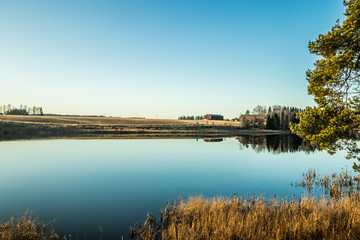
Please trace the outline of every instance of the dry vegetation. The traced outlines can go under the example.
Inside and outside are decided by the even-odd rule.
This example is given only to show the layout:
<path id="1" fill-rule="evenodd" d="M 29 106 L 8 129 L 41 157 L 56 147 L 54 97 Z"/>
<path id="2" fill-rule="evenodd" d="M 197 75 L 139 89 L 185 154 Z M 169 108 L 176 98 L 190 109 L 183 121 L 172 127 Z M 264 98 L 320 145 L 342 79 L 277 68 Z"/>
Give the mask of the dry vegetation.
<path id="1" fill-rule="evenodd" d="M 232 121 L 200 120 L 185 120 L 163 119 L 151 119 L 129 118 L 122 118 L 100 117 L 77 117 L 55 116 L 43 116 L 21 115 L 0 115 L 0 120 L 5 121 L 15 122 L 22 123 L 29 123 L 44 124 L 48 123 L 57 124 L 78 124 L 85 125 L 83 124 L 106 125 L 134 125 L 138 126 L 145 125 L 193 125 L 198 123 L 201 125 L 213 125 L 220 126 L 224 125 L 233 126 L 238 126 L 242 125 L 238 122 Z"/>
<path id="2" fill-rule="evenodd" d="M 248 197 L 244 199 L 240 197 L 205 199 L 201 197 L 191 198 L 187 201 L 179 201 L 171 205 L 167 205 L 161 213 L 160 224 L 156 221 L 155 217 L 149 214 L 145 223 L 139 226 L 131 227 L 131 235 L 133 239 L 155 240 L 159 239 L 166 240 L 206 240 L 269 239 L 297 239 L 337 239 L 359 239 L 360 233 L 360 175 L 355 176 L 345 172 L 322 177 L 318 177 L 315 171 L 309 170 L 296 185 L 307 189 L 309 194 L 313 194 L 314 188 L 319 187 L 324 194 L 319 198 L 307 196 L 297 200 L 266 199 L 261 197 Z M 60 236 L 54 232 L 53 224 L 46 225 L 26 214 L 19 218 L 12 218 L 8 221 L 0 224 L 0 240 L 21 239 L 31 240 L 40 239 L 68 239 L 72 236 Z"/>
<path id="3" fill-rule="evenodd" d="M 241 134 L 268 133 L 277 133 L 276 131 L 266 130 L 250 130 L 241 128 L 239 122 L 227 121 L 189 120 L 153 119 L 134 119 L 118 118 L 96 117 L 76 117 L 54 116 L 28 116 L 0 115 L 0 139 L 33 138 L 66 137 L 103 138 L 185 138 L 223 137 L 227 137 L 236 136 Z M 280 131 L 279 133 L 285 133 Z"/>
<path id="4" fill-rule="evenodd" d="M 7 222 L 0 223 L 0 240 L 56 240 L 63 239 L 65 240 L 70 238 L 66 236 L 61 237 L 54 231 L 53 223 L 48 225 L 41 223 L 36 219 L 32 219 L 29 214 L 25 214 L 19 218 L 13 218 L 15 217 L 10 218 Z"/>
<path id="5" fill-rule="evenodd" d="M 298 200 L 279 200 L 274 198 L 269 200 L 259 197 L 249 197 L 245 199 L 237 197 L 225 199 L 221 198 L 207 200 L 199 197 L 195 198 L 190 198 L 187 202 L 181 201 L 172 205 L 167 205 L 161 216 L 160 224 L 157 224 L 154 217 L 149 215 L 146 221 L 143 225 L 131 228 L 132 236 L 136 239 L 151 239 L 176 240 L 185 239 L 189 240 L 204 239 L 303 239 L 359 239 L 360 233 L 360 197 L 358 183 L 359 176 L 351 177 L 348 173 L 323 177 L 313 181 L 314 176 L 311 172 L 304 175 L 304 179 L 298 184 L 305 187 L 317 185 L 329 190 L 328 195 L 318 198 L 308 196 Z"/>

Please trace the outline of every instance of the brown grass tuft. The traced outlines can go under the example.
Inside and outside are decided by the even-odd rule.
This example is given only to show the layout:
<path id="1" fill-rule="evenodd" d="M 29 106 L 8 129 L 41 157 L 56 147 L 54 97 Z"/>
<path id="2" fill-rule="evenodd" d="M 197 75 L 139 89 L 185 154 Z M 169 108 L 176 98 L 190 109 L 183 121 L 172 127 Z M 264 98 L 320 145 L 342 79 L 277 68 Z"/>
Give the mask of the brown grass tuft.
<path id="1" fill-rule="evenodd" d="M 0 223 L 0 240 L 51 240 L 68 239 L 67 236 L 60 237 L 55 231 L 53 224 L 49 225 L 44 224 L 39 222 L 37 219 L 33 219 L 29 214 L 25 213 L 24 215 L 18 218 L 11 217 L 7 222 Z"/>

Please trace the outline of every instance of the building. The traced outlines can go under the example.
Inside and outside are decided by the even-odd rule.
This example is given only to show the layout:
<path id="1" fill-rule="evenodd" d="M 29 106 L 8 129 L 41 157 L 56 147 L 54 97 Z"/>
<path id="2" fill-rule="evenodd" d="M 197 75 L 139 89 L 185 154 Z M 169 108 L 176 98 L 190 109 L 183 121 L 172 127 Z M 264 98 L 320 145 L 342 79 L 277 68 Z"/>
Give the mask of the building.
<path id="1" fill-rule="evenodd" d="M 247 115 L 241 115 L 239 118 L 239 120 L 241 124 L 245 124 L 245 120 L 246 121 L 251 125 L 258 125 L 258 127 L 261 127 L 266 125 L 267 115 L 263 114 L 249 114 Z"/>
<path id="2" fill-rule="evenodd" d="M 246 115 L 242 115 L 239 117 L 239 121 L 241 121 L 241 122 L 245 119 L 251 121 L 253 121 L 257 119 L 265 120 L 266 122 L 266 119 L 267 115 L 265 114 L 248 114 Z"/>
<path id="3" fill-rule="evenodd" d="M 224 117 L 222 115 L 214 114 L 206 114 L 205 116 L 204 114 L 204 119 L 211 120 L 224 120 Z"/>

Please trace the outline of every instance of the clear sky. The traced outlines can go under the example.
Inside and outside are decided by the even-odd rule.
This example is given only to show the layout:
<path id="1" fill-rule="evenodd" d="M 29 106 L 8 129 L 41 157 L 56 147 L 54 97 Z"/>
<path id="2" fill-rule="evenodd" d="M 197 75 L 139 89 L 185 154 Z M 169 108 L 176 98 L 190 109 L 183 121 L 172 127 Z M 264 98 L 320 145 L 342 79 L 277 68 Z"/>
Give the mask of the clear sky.
<path id="1" fill-rule="evenodd" d="M 316 56 L 309 54 L 307 47 L 309 40 L 315 40 L 318 34 L 328 32 L 338 18 L 344 19 L 342 0 L 260 0 L 256 1 L 228 0 L 95 0 L 65 0 L 59 1 L 37 0 L 0 0 L 0 104 L 42 106 L 45 113 L 78 114 L 101 114 L 124 117 L 133 116 L 152 118 L 176 118 L 181 115 L 203 115 L 207 113 L 223 114 L 226 118 L 234 117 L 257 105 L 281 105 L 303 107 L 314 104 L 312 96 L 307 95 L 306 69 L 312 68 Z"/>

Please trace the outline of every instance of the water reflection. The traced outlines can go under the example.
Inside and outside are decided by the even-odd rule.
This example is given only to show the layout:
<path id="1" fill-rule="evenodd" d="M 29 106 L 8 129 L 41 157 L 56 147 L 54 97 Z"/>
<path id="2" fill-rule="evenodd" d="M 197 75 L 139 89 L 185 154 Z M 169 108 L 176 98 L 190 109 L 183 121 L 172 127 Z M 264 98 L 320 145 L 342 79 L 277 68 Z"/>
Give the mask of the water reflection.
<path id="1" fill-rule="evenodd" d="M 290 136 L 248 136 L 235 139 L 224 139 L 220 142 L 211 143 L 192 139 L 148 139 L 114 140 L 110 139 L 80 140 L 45 140 L 0 142 L 1 161 L 0 176 L 0 216 L 5 218 L 10 215 L 18 215 L 29 209 L 41 220 L 48 221 L 56 217 L 56 228 L 59 233 L 72 234 L 73 239 L 99 240 L 101 226 L 103 239 L 129 239 L 129 228 L 132 223 L 143 222 L 147 212 L 157 213 L 167 202 L 171 203 L 181 197 L 197 196 L 201 195 L 207 198 L 219 196 L 231 196 L 235 191 L 238 196 L 259 195 L 270 197 L 275 194 L 279 197 L 300 196 L 301 190 L 293 188 L 290 183 L 298 180 L 309 168 L 314 169 L 320 174 L 331 174 L 348 165 L 341 152 L 331 156 L 324 152 L 317 151 L 312 154 L 303 154 L 302 150 L 310 152 L 314 150 L 300 140 Z M 283 154 L 269 154 L 269 152 L 286 152 Z M 238 145 L 243 148 L 239 152 Z M 262 151 L 261 155 L 254 151 Z"/>
<path id="2" fill-rule="evenodd" d="M 203 140 L 206 142 L 222 142 L 223 140 L 223 138 L 204 138 Z"/>
<path id="3" fill-rule="evenodd" d="M 240 149 L 242 149 L 251 147 L 257 153 L 265 151 L 272 153 L 283 153 L 303 151 L 306 152 L 314 152 L 316 149 L 316 147 L 310 145 L 310 143 L 304 141 L 296 135 L 292 135 L 277 135 L 255 136 L 242 136 L 237 138 L 240 144 Z"/>

